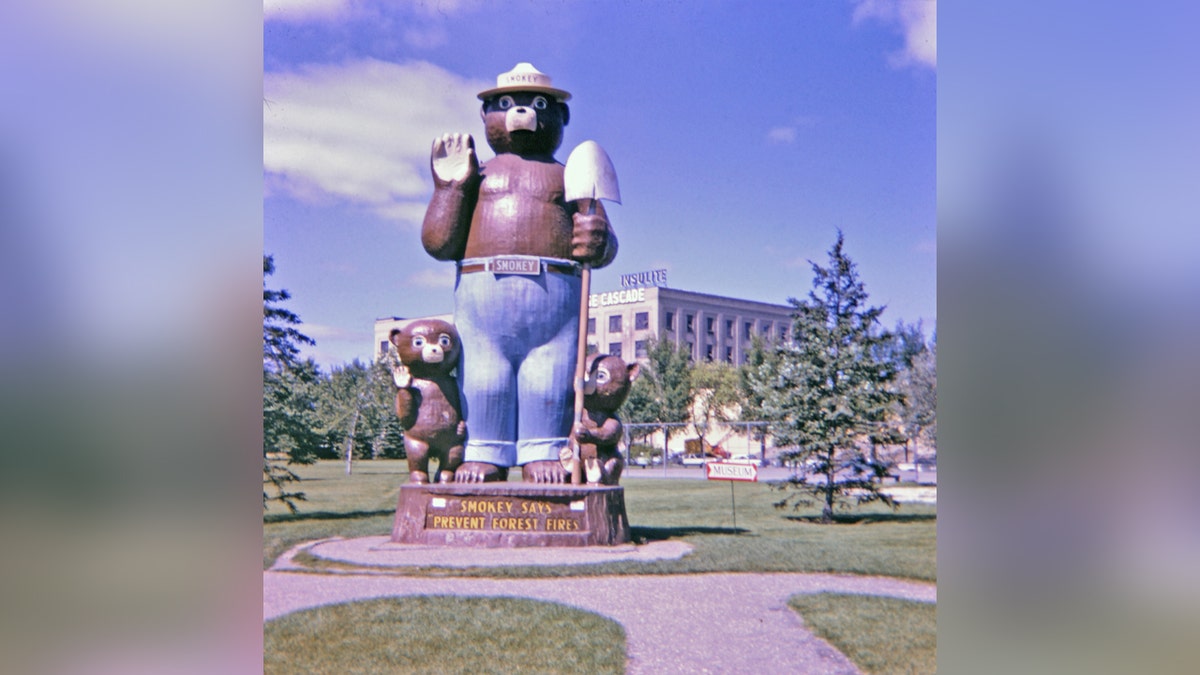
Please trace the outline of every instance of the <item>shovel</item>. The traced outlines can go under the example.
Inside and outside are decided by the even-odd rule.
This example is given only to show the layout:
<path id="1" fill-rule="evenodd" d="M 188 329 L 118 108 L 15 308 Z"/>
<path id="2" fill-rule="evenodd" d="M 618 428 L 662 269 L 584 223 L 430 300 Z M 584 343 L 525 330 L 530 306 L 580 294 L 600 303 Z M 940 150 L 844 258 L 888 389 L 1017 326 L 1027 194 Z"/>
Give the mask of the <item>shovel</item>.
<path id="1" fill-rule="evenodd" d="M 606 199 L 619 204 L 621 200 L 616 174 L 609 156 L 596 142 L 589 140 L 577 146 L 570 154 L 564 168 L 564 199 L 568 202 L 589 198 L 588 215 L 594 214 L 596 199 Z M 583 417 L 587 329 L 589 309 L 590 285 L 590 266 L 586 263 L 582 264 L 579 336 L 574 387 L 575 391 L 574 416 L 575 426 L 580 423 Z M 573 456 L 572 485 L 582 485 L 582 463 L 579 443 L 574 441 L 572 449 Z"/>

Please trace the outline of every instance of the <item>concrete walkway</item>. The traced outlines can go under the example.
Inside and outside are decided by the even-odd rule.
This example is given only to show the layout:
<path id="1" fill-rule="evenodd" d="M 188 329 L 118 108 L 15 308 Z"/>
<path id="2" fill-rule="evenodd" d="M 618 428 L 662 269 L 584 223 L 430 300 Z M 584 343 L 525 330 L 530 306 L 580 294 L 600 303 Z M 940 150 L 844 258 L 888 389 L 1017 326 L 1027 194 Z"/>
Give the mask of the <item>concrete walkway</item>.
<path id="1" fill-rule="evenodd" d="M 524 597 L 560 603 L 596 612 L 619 622 L 627 630 L 628 673 L 773 673 L 854 674 L 859 672 L 845 656 L 809 632 L 785 601 L 792 594 L 832 592 L 889 596 L 936 603 L 936 585 L 889 578 L 823 574 L 774 574 L 728 573 L 675 575 L 637 575 L 527 579 L 442 578 L 387 575 L 324 574 L 272 570 L 264 573 L 263 606 L 265 620 L 316 606 L 376 598 L 412 595 L 452 595 Z"/>

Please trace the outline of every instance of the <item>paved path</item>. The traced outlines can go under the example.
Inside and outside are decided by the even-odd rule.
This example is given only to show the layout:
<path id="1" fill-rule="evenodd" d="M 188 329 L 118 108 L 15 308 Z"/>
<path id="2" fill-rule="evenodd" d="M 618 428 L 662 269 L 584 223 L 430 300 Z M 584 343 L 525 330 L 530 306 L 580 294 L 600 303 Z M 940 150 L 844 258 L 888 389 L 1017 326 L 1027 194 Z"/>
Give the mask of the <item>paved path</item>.
<path id="1" fill-rule="evenodd" d="M 860 673 L 845 656 L 809 632 L 797 615 L 786 606 L 786 598 L 795 593 L 840 592 L 890 596 L 935 603 L 936 585 L 888 578 L 819 574 L 763 574 L 739 573 L 511 579 L 445 578 L 366 575 L 338 575 L 269 571 L 264 573 L 264 618 L 268 620 L 294 611 L 340 602 L 409 595 L 456 595 L 524 597 L 556 602 L 590 610 L 620 622 L 626 629 L 629 673 L 772 673 L 853 674 Z"/>

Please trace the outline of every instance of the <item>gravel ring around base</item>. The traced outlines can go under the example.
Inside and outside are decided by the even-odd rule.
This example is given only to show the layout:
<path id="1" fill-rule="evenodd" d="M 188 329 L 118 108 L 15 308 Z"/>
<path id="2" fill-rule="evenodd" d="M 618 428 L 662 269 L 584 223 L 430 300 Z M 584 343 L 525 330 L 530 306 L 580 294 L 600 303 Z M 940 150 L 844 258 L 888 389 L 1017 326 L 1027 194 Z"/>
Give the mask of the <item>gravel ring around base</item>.
<path id="1" fill-rule="evenodd" d="M 692 552 L 693 545 L 678 541 L 661 541 L 638 545 L 629 544 L 607 547 L 552 547 L 488 548 L 452 547 L 393 543 L 387 535 L 353 538 L 332 538 L 302 544 L 287 551 L 271 567 L 271 571 L 296 571 L 313 569 L 293 560 L 300 551 L 322 560 L 370 570 L 412 567 L 443 567 L 454 568 L 516 566 L 548 566 L 596 564 L 617 561 L 643 562 L 678 559 Z"/>

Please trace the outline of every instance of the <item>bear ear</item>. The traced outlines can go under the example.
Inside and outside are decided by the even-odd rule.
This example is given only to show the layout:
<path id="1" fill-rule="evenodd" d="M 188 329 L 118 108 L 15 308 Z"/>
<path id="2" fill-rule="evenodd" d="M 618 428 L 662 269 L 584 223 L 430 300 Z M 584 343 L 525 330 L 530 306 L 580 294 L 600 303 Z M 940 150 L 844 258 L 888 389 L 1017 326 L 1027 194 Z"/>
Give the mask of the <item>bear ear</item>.
<path id="1" fill-rule="evenodd" d="M 558 102 L 561 107 L 562 125 L 565 126 L 569 124 L 570 113 L 569 106 L 563 102 Z"/>
<path id="2" fill-rule="evenodd" d="M 628 379 L 630 383 L 637 379 L 640 373 L 640 365 L 638 362 L 634 362 L 634 363 L 627 366 Z"/>
<path id="3" fill-rule="evenodd" d="M 395 328 L 390 331 L 389 336 L 389 341 L 394 345 L 398 346 L 397 339 L 402 330 L 397 328 Z"/>

